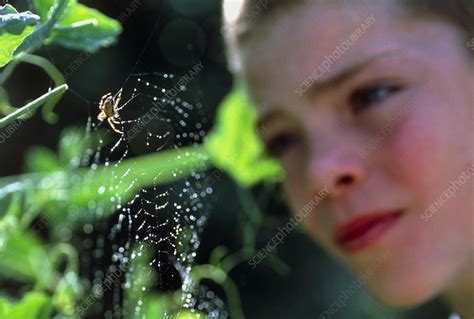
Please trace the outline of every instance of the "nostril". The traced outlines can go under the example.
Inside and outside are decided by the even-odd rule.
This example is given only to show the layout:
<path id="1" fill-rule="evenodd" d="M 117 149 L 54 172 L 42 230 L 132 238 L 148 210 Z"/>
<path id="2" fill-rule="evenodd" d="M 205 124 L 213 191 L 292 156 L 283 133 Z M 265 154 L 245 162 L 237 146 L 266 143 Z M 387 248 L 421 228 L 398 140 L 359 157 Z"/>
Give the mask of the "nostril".
<path id="1" fill-rule="evenodd" d="M 336 185 L 336 186 L 340 186 L 349 185 L 353 183 L 354 179 L 352 176 L 348 175 L 344 175 L 337 180 Z"/>

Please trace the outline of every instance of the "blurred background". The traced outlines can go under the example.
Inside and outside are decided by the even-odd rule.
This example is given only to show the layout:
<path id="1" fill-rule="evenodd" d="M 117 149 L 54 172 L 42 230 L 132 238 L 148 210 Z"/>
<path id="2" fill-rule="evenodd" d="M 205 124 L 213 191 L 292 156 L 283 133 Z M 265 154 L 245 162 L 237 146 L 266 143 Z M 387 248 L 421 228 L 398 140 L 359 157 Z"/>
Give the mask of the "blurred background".
<path id="1" fill-rule="evenodd" d="M 188 84 L 188 93 L 201 103 L 208 120 L 204 129 L 208 131 L 212 126 L 218 104 L 232 88 L 232 77 L 227 69 L 221 34 L 221 0 L 140 0 L 132 13 L 128 9 L 132 1 L 116 0 L 99 1 L 81 0 L 80 2 L 97 9 L 111 17 L 118 18 L 125 12 L 130 12 L 122 20 L 124 30 L 117 44 L 92 54 L 49 46 L 41 48 L 37 53 L 51 60 L 66 77 L 70 89 L 55 109 L 60 121 L 53 125 L 46 124 L 39 113 L 24 123 L 6 142 L 0 145 L 0 176 L 16 175 L 23 172 L 25 152 L 33 145 L 43 145 L 55 151 L 62 129 L 72 126 L 85 129 L 89 117 L 95 118 L 98 113 L 98 102 L 105 93 L 119 91 L 130 73 L 145 72 L 155 72 L 184 74 L 200 61 L 205 68 Z M 253 269 L 245 261 L 234 268 L 230 274 L 240 290 L 242 306 L 246 318 L 318 318 L 356 279 L 332 261 L 313 243 L 298 230 L 289 234 L 273 255 Z M 206 263 L 213 249 L 222 245 L 235 252 L 242 246 L 243 225 L 256 208 L 262 212 L 263 220 L 257 232 L 257 247 L 263 247 L 279 228 L 287 222 L 289 215 L 278 189 L 258 186 L 251 193 L 259 207 L 250 209 L 242 200 L 239 189 L 230 178 L 223 176 L 214 183 L 214 193 L 210 201 L 210 218 L 202 236 L 201 244 L 196 257 L 198 263 Z M 436 301 L 420 309 L 404 313 L 389 310 L 377 303 L 362 288 L 353 293 L 345 305 L 339 308 L 332 318 L 447 318 L 446 310 Z M 20 64 L 5 87 L 10 93 L 11 105 L 23 105 L 24 101 L 39 96 L 53 83 L 39 68 L 25 64 Z M 20 12 L 28 9 L 27 0 L 10 1 Z M 214 291 L 225 301 L 221 290 L 215 286 Z M 171 281 L 165 290 L 177 289 Z"/>

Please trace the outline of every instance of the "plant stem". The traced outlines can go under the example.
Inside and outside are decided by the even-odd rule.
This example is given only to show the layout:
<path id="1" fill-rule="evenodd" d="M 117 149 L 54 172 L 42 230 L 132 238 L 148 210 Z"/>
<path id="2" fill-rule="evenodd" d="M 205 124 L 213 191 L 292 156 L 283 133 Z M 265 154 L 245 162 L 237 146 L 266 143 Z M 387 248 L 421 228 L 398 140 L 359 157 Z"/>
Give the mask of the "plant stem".
<path id="1" fill-rule="evenodd" d="M 194 280 L 198 283 L 203 279 L 208 279 L 212 280 L 220 285 L 223 289 L 226 295 L 229 307 L 230 317 L 237 319 L 244 319 L 245 317 L 242 311 L 241 302 L 237 286 L 235 284 L 222 269 L 212 265 L 208 264 L 202 265 L 194 266 L 191 271 L 191 275 Z"/>
<path id="2" fill-rule="evenodd" d="M 52 248 L 49 253 L 48 259 L 49 261 L 47 269 L 43 269 L 45 276 L 38 278 L 35 285 L 35 289 L 39 291 L 46 289 L 55 290 L 59 280 L 60 280 L 61 276 L 58 276 L 57 268 L 61 259 L 59 258 L 63 257 L 67 260 L 66 264 L 66 268 L 64 271 L 65 275 L 69 272 L 73 272 L 78 275 L 79 267 L 79 258 L 78 254 L 76 250 L 72 245 L 65 243 L 59 243 Z"/>
<path id="3" fill-rule="evenodd" d="M 17 119 L 21 116 L 29 112 L 32 112 L 38 108 L 43 104 L 49 100 L 61 97 L 68 88 L 67 84 L 64 84 L 46 93 L 33 101 L 11 113 L 1 119 L 0 120 L 0 128 L 4 127 L 11 123 Z"/>
<path id="4" fill-rule="evenodd" d="M 11 60 L 4 69 L 4 70 L 0 75 L 0 86 L 3 86 L 4 83 L 8 78 L 11 74 L 15 68 L 17 64 L 17 61 L 13 60 Z"/>
<path id="5" fill-rule="evenodd" d="M 40 56 L 29 54 L 21 54 L 14 58 L 20 61 L 35 65 L 43 69 L 53 80 L 56 86 L 60 85 L 65 84 L 65 80 L 62 74 L 50 61 Z"/>
<path id="6" fill-rule="evenodd" d="M 50 258 L 51 264 L 54 268 L 58 267 L 61 255 L 67 258 L 66 268 L 65 272 L 73 272 L 78 273 L 79 269 L 79 259 L 78 254 L 76 250 L 72 245 L 65 243 L 59 243 L 51 249 L 50 254 Z"/>
<path id="7" fill-rule="evenodd" d="M 51 78 L 54 82 L 56 87 L 58 87 L 65 84 L 65 79 L 61 72 L 48 60 L 42 57 L 34 55 L 28 54 L 20 54 L 14 59 L 24 62 L 37 66 L 43 69 Z M 53 124 L 57 122 L 57 116 L 53 113 L 53 109 L 60 99 L 62 95 L 57 95 L 59 96 L 53 97 L 46 102 L 42 112 L 44 120 L 50 124 Z"/>

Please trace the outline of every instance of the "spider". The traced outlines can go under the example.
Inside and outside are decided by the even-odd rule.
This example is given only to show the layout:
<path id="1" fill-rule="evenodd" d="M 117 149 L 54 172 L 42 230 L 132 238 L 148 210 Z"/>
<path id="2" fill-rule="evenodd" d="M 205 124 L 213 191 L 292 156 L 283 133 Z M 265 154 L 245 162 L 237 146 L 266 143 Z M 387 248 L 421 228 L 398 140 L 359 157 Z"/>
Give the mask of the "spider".
<path id="1" fill-rule="evenodd" d="M 121 121 L 119 111 L 125 107 L 135 96 L 134 95 L 131 99 L 121 106 L 119 104 L 121 100 L 122 94 L 122 88 L 114 95 L 108 93 L 103 96 L 100 101 L 99 108 L 100 112 L 97 118 L 101 123 L 106 119 L 113 131 L 114 131 L 122 135 L 125 134 L 114 126 L 117 124 L 122 124 L 136 121 Z"/>

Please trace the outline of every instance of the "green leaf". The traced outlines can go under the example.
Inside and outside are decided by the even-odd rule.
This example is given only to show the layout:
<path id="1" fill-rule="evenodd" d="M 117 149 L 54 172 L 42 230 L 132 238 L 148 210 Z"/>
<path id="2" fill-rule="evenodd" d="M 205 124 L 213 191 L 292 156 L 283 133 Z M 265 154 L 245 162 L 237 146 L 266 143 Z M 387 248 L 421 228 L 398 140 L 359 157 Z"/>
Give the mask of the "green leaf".
<path id="1" fill-rule="evenodd" d="M 10 306 L 8 301 L 0 297 L 0 318 L 9 318 L 7 317 L 10 310 Z"/>
<path id="2" fill-rule="evenodd" d="M 66 9 L 62 17 L 55 26 L 54 30 L 48 40 L 48 42 L 57 44 L 68 48 L 81 50 L 93 53 L 102 47 L 106 47 L 115 43 L 119 34 L 123 31 L 119 22 L 113 19 L 108 17 L 97 10 L 71 0 L 69 5 Z M 34 6 L 36 11 L 40 14 L 43 20 L 55 0 L 34 0 Z"/>
<path id="3" fill-rule="evenodd" d="M 121 267 L 122 270 L 129 271 L 130 278 L 134 278 L 125 292 L 125 301 L 126 305 L 125 310 L 125 318 L 131 318 L 135 319 L 144 318 L 164 318 L 165 307 L 164 300 L 157 296 L 153 295 L 147 295 L 148 291 L 152 290 L 153 283 L 155 283 L 157 278 L 155 269 L 150 266 L 153 254 L 153 248 L 149 245 L 147 243 L 134 245 L 130 260 L 127 267 Z M 144 303 L 142 308 L 138 311 L 135 310 L 135 306 L 140 302 Z"/>
<path id="4" fill-rule="evenodd" d="M 15 111 L 0 119 L 0 128 L 6 126 L 16 120 L 20 118 L 26 114 L 34 111 L 42 105 L 52 100 L 55 104 L 57 101 L 64 93 L 68 88 L 67 84 L 63 84 L 48 92 L 39 97 L 33 101 L 30 102 L 24 106 L 15 110 Z"/>
<path id="5" fill-rule="evenodd" d="M 98 131 L 85 135 L 83 129 L 77 128 L 67 128 L 62 132 L 59 144 L 58 154 L 60 166 L 64 169 L 72 169 L 79 168 L 81 164 L 81 160 L 87 150 L 96 148 L 100 143 L 100 138 L 104 142 L 108 141 L 107 137 L 101 138 Z"/>
<path id="6" fill-rule="evenodd" d="M 36 25 L 39 21 L 40 17 L 28 11 L 20 13 L 11 5 L 7 5 L 3 6 L 0 6 L 0 36 L 4 33 L 8 33 L 16 35 L 22 34 L 26 27 L 29 26 L 31 27 Z"/>
<path id="7" fill-rule="evenodd" d="M 93 53 L 102 47 L 106 47 L 115 43 L 119 34 L 123 31 L 119 22 L 104 15 L 97 10 L 87 7 L 81 4 L 77 4 L 67 9 L 65 14 L 59 23 L 62 28 L 56 28 L 51 37 L 53 43 L 59 44 L 68 48 L 81 50 Z"/>
<path id="8" fill-rule="evenodd" d="M 79 167 L 81 157 L 88 147 L 87 146 L 87 138 L 81 133 L 83 132 L 78 129 L 69 128 L 69 129 L 64 130 L 60 139 L 58 152 L 60 161 L 63 168 L 75 168 Z"/>
<path id="9" fill-rule="evenodd" d="M 241 89 L 234 89 L 225 99 L 219 108 L 216 125 L 207 138 L 204 145 L 208 151 L 211 162 L 217 167 L 224 170 L 243 186 L 250 186 L 265 180 L 272 181 L 280 181 L 283 177 L 283 171 L 277 161 L 267 156 L 262 142 L 257 134 L 256 125 L 256 111 L 249 101 L 245 92 Z"/>
<path id="10" fill-rule="evenodd" d="M 51 273 L 48 256 L 41 243 L 34 234 L 21 232 L 17 229 L 18 221 L 7 216 L 0 221 L 0 275 L 15 279 L 20 281 L 33 282 L 40 278 L 44 279 L 49 277 Z"/>
<path id="11" fill-rule="evenodd" d="M 67 192 L 68 204 L 76 205 L 81 207 L 86 206 L 92 201 L 97 201 L 107 205 L 111 205 L 110 196 L 120 195 L 123 201 L 128 201 L 135 193 L 141 189 L 154 184 L 164 185 L 189 176 L 192 172 L 205 170 L 208 166 L 208 160 L 206 152 L 203 148 L 197 147 L 187 147 L 176 150 L 163 151 L 125 160 L 118 164 L 117 163 L 100 167 L 95 170 L 82 170 L 74 175 L 74 172 L 69 173 L 66 179 L 72 185 L 66 186 L 65 192 Z M 117 183 L 112 186 L 110 183 L 113 176 L 120 176 L 120 183 Z M 57 175 L 55 178 L 59 179 L 64 177 Z"/>
<path id="12" fill-rule="evenodd" d="M 54 3 L 55 0 L 32 0 L 31 3 L 34 12 L 40 15 L 41 21 L 41 22 L 45 22 L 47 20 L 48 14 L 49 11 Z"/>
<path id="13" fill-rule="evenodd" d="M 206 150 L 202 147 L 188 147 L 179 149 L 159 152 L 125 160 L 120 163 L 102 166 L 92 169 L 83 169 L 63 170 L 55 172 L 27 174 L 0 178 L 0 208 L 11 200 L 13 193 L 28 194 L 30 205 L 40 209 L 44 209 L 43 213 L 50 220 L 54 220 L 54 224 L 59 220 L 68 220 L 65 216 L 65 211 L 73 219 L 77 221 L 81 219 L 88 220 L 97 218 L 97 214 L 85 214 L 82 208 L 88 208 L 92 203 L 99 206 L 101 211 L 105 210 L 108 214 L 100 214 L 104 217 L 115 211 L 116 204 L 110 201 L 110 197 L 120 196 L 122 201 L 126 202 L 131 199 L 136 192 L 151 185 L 170 183 L 189 176 L 193 172 L 202 171 L 208 168 L 208 159 Z M 114 176 L 121 176 L 120 183 L 110 184 Z"/>
<path id="14" fill-rule="evenodd" d="M 143 303 L 143 308 L 144 318 L 165 318 L 166 312 L 166 304 L 165 299 L 157 295 L 148 295 L 150 296 L 146 296 L 144 304 Z M 137 315 L 137 319 L 140 317 L 138 316 Z"/>
<path id="15" fill-rule="evenodd" d="M 55 0 L 50 7 L 46 15 L 41 17 L 44 23 L 40 23 L 34 30 L 32 33 L 27 36 L 19 47 L 15 50 L 14 55 L 21 53 L 27 53 L 32 51 L 40 47 L 48 36 L 51 34 L 53 28 L 56 24 L 59 19 L 63 17 L 65 11 L 69 4 L 73 0 Z"/>
<path id="16" fill-rule="evenodd" d="M 13 14 L 15 14 L 19 12 L 11 5 L 8 4 L 4 6 L 0 6 L 0 15 Z"/>
<path id="17" fill-rule="evenodd" d="M 67 272 L 57 285 L 53 298 L 53 302 L 56 308 L 60 310 L 63 314 L 70 315 L 74 315 L 74 306 L 76 302 L 83 293 L 83 289 L 79 281 L 79 278 L 75 272 L 71 271 Z"/>
<path id="18" fill-rule="evenodd" d="M 26 156 L 25 167 L 25 172 L 51 172 L 56 171 L 61 169 L 61 167 L 56 156 L 54 152 L 45 147 L 37 146 L 29 149 Z"/>
<path id="19" fill-rule="evenodd" d="M 33 32 L 34 26 L 39 19 L 39 17 L 28 12 L 19 13 L 10 5 L 0 7 L 0 67 L 5 66 L 12 58 L 15 51 L 22 43 L 27 36 Z"/>
<path id="20" fill-rule="evenodd" d="M 27 152 L 25 163 L 25 170 L 27 173 L 48 172 L 53 172 L 63 170 L 74 169 L 79 168 L 83 156 L 86 151 L 91 148 L 95 148 L 99 143 L 99 138 L 98 134 L 92 133 L 85 137 L 82 129 L 74 128 L 67 128 L 62 132 L 59 144 L 58 155 L 48 148 L 40 146 L 32 146 Z"/>
<path id="21" fill-rule="evenodd" d="M 14 193 L 13 192 L 11 201 L 9 203 L 8 207 L 5 209 L 0 209 L 0 220 L 7 216 L 11 217 L 16 222 L 18 217 L 21 213 L 22 203 L 21 204 L 22 198 L 22 194 L 20 193 Z"/>
<path id="22" fill-rule="evenodd" d="M 43 293 L 36 292 L 32 292 L 26 294 L 21 301 L 16 304 L 7 304 L 7 302 L 3 300 L 0 300 L 0 312 L 1 318 L 16 319 L 50 319 L 52 312 L 52 302 L 50 297 Z"/>
<path id="23" fill-rule="evenodd" d="M 200 319 L 205 318 L 205 314 L 198 312 L 193 312 L 188 310 L 186 311 L 181 312 L 178 314 L 173 316 L 173 319 Z"/>

